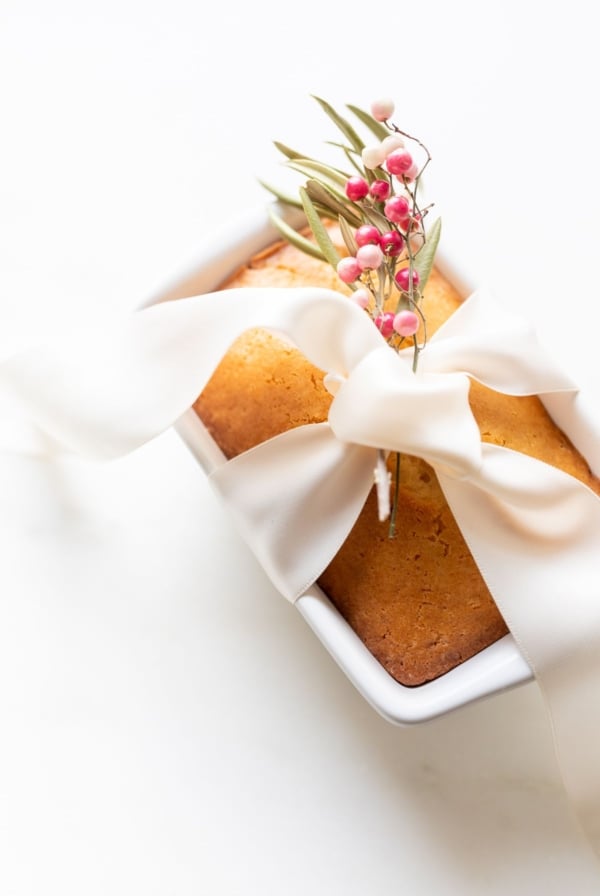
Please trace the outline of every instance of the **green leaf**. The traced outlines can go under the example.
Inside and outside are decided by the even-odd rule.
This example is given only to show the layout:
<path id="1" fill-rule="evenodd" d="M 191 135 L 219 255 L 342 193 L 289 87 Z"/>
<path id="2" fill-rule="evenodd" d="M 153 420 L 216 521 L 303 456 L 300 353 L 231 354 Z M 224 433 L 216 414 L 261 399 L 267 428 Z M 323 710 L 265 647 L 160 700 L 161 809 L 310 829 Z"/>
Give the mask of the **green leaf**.
<path id="1" fill-rule="evenodd" d="M 347 107 L 379 140 L 382 140 L 392 132 L 382 123 L 375 119 L 367 112 L 356 106 L 348 104 Z"/>
<path id="2" fill-rule="evenodd" d="M 364 214 L 367 221 L 377 227 L 383 234 L 391 229 L 390 221 L 380 212 L 374 208 L 364 207 Z"/>
<path id="3" fill-rule="evenodd" d="M 363 219 L 348 205 L 326 185 L 315 179 L 310 179 L 306 185 L 306 190 L 311 200 L 327 207 L 335 220 L 340 214 L 351 224 L 359 227 Z"/>
<path id="4" fill-rule="evenodd" d="M 335 184 L 343 187 L 348 179 L 349 175 L 323 163 L 310 159 L 301 158 L 288 161 L 287 166 L 304 174 L 308 177 L 312 177 L 316 173 Z"/>
<path id="5" fill-rule="evenodd" d="M 438 217 L 432 225 L 427 235 L 426 241 L 415 257 L 415 268 L 418 272 L 420 277 L 419 290 L 423 290 L 433 267 L 434 259 L 441 233 L 441 219 Z"/>
<path id="6" fill-rule="evenodd" d="M 358 248 L 355 239 L 354 234 L 348 223 L 344 217 L 340 215 L 338 218 L 340 229 L 344 242 L 351 256 L 355 256 Z"/>
<path id="7" fill-rule="evenodd" d="M 353 148 L 348 146 L 347 145 L 332 141 L 326 141 L 326 145 L 330 145 L 342 151 L 357 174 L 362 177 L 368 179 L 369 172 L 357 161 L 357 154 Z M 346 177 L 347 179 L 350 175 L 348 173 Z"/>
<path id="8" fill-rule="evenodd" d="M 324 141 L 326 145 L 335 147 L 335 148 L 343 150 L 346 154 L 348 153 L 352 153 L 356 155 L 356 150 L 352 147 L 337 141 L 327 140 L 329 141 Z"/>
<path id="9" fill-rule="evenodd" d="M 260 185 L 272 194 L 278 199 L 285 204 L 301 209 L 302 205 L 298 197 L 295 197 L 289 194 L 286 194 L 277 188 L 258 178 Z"/>
<path id="10" fill-rule="evenodd" d="M 296 151 L 282 143 L 278 141 L 274 141 L 275 147 L 285 156 L 289 159 L 308 158 L 304 155 Z"/>
<path id="11" fill-rule="evenodd" d="M 332 242 L 326 229 L 322 223 L 321 219 L 312 202 L 306 188 L 301 187 L 299 191 L 304 210 L 311 229 L 321 251 L 326 260 L 335 268 L 336 268 L 340 258 Z"/>
<path id="12" fill-rule="evenodd" d="M 348 208 L 349 202 L 345 194 L 334 186 L 319 179 L 310 177 L 305 186 L 308 188 L 312 198 L 332 205 L 339 211 L 341 207 Z"/>
<path id="13" fill-rule="evenodd" d="M 299 233 L 271 209 L 269 209 L 268 214 L 273 224 L 279 232 L 286 240 L 297 248 L 305 253 L 323 261 L 327 260 L 325 256 L 316 245 Z"/>
<path id="14" fill-rule="evenodd" d="M 329 117 L 341 131 L 357 152 L 361 153 L 364 147 L 364 143 L 350 123 L 338 114 L 329 103 L 320 98 L 313 95 L 314 98 Z"/>
<path id="15" fill-rule="evenodd" d="M 346 156 L 358 175 L 366 179 L 369 184 L 374 179 L 371 171 L 365 169 L 363 165 L 358 163 L 355 157 L 353 150 L 343 147 Z"/>

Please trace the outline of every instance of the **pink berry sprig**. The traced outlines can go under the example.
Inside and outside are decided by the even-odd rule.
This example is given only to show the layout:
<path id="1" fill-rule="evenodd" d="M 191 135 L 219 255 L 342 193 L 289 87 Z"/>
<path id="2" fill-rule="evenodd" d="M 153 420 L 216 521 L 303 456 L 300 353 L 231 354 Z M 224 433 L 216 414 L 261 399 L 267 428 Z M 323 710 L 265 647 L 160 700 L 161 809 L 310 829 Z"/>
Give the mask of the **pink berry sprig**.
<path id="1" fill-rule="evenodd" d="M 346 171 L 305 156 L 280 143 L 275 144 L 287 159 L 286 165 L 308 177 L 297 199 L 268 187 L 284 205 L 293 205 L 304 210 L 314 239 L 310 240 L 295 231 L 273 212 L 271 217 L 284 236 L 303 250 L 326 260 L 336 269 L 341 281 L 351 289 L 357 302 L 371 317 L 391 346 L 398 349 L 411 339 L 414 347 L 414 369 L 426 341 L 425 319 L 421 307 L 424 286 L 432 265 L 439 232 L 439 221 L 426 233 L 426 218 L 431 206 L 420 207 L 419 184 L 423 172 L 431 160 L 430 153 L 422 142 L 399 128 L 392 120 L 395 111 L 393 101 L 384 98 L 373 101 L 369 113 L 353 106 L 347 106 L 377 140 L 366 144 L 349 121 L 322 99 L 315 98 L 343 135 L 344 143 L 334 145 L 342 149 L 352 170 Z M 331 238 L 331 222 L 338 221 L 346 252 L 341 257 Z M 389 323 L 390 305 L 395 305 L 393 326 Z"/>
<path id="2" fill-rule="evenodd" d="M 372 103 L 370 113 L 349 104 L 349 109 L 377 141 L 367 144 L 349 121 L 323 100 L 314 97 L 342 134 L 344 143 L 333 143 L 343 152 L 350 171 L 315 160 L 280 143 L 275 144 L 286 159 L 286 165 L 307 178 L 295 197 L 262 182 L 284 208 L 303 209 L 312 235 L 312 240 L 295 230 L 277 210 L 271 208 L 270 215 L 275 226 L 286 239 L 303 251 L 330 263 L 343 283 L 351 288 L 353 301 L 367 313 L 391 348 L 399 350 L 408 344 L 413 346 L 413 371 L 417 370 L 419 355 L 426 345 L 426 322 L 422 307 L 423 291 L 432 268 L 441 228 L 439 219 L 426 229 L 427 217 L 432 205 L 420 206 L 420 178 L 432 159 L 425 145 L 393 123 L 394 103 L 383 98 Z M 396 458 L 396 491 L 390 516 L 390 534 L 393 534 L 398 495 L 399 457 Z M 342 258 L 332 239 L 332 226 L 338 224 L 345 250 Z M 384 509 L 389 504 L 384 495 L 386 478 L 380 470 L 378 489 Z M 386 466 L 381 455 L 381 471 Z"/>
<path id="3" fill-rule="evenodd" d="M 385 127 L 378 143 L 363 147 L 361 154 L 364 175 L 350 175 L 343 184 L 345 195 L 364 222 L 348 235 L 348 228 L 341 228 L 350 255 L 339 260 L 336 267 L 340 279 L 354 290 L 355 301 L 370 313 L 378 329 L 393 347 L 400 348 L 406 339 L 414 340 L 414 370 L 426 338 L 425 321 L 420 305 L 422 298 L 421 275 L 417 257 L 427 242 L 424 220 L 429 208 L 420 208 L 417 193 L 419 178 L 432 158 L 424 145 L 389 122 L 395 109 L 391 100 L 377 100 L 371 106 L 372 119 Z M 390 298 L 397 291 L 396 313 L 388 311 Z M 414 142 L 422 157 L 419 163 L 416 153 L 405 146 L 407 141 Z M 419 344 L 417 335 L 422 326 L 424 340 Z"/>

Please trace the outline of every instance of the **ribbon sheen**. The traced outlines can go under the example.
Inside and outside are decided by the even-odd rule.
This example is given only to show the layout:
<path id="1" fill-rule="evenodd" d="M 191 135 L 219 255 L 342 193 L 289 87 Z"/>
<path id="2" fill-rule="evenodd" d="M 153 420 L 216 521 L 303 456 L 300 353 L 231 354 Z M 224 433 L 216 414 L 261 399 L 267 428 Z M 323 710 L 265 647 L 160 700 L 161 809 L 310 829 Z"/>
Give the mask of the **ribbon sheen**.
<path id="1" fill-rule="evenodd" d="M 600 853 L 600 588 L 599 583 L 600 499 L 583 484 L 554 467 L 508 449 L 483 443 L 468 403 L 469 376 L 500 392 L 521 396 L 576 390 L 539 346 L 530 327 L 478 291 L 436 332 L 420 357 L 418 373 L 411 372 L 412 350 L 393 352 L 362 310 L 332 291 L 312 289 L 240 289 L 175 301 L 140 311 L 118 324 L 100 329 L 60 346 L 55 343 L 16 356 L 0 365 L 0 384 L 27 409 L 41 428 L 68 449 L 94 457 L 113 457 L 133 450 L 169 427 L 195 400 L 235 337 L 254 326 L 285 334 L 325 375 L 326 386 L 334 395 L 327 422 L 293 429 L 225 463 L 210 476 L 229 505 L 243 534 L 279 591 L 292 602 L 318 578 L 349 534 L 372 485 L 378 449 L 419 455 L 432 465 L 462 533 L 503 616 L 537 677 L 550 713 L 565 784 L 583 828 Z"/>

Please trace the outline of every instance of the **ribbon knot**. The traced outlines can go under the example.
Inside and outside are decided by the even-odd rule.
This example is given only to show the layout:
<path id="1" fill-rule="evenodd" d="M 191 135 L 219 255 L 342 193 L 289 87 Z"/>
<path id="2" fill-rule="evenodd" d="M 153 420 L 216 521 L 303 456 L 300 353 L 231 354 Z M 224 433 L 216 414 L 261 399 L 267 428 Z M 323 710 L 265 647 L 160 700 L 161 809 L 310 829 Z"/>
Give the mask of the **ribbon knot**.
<path id="1" fill-rule="evenodd" d="M 459 478 L 475 473 L 481 465 L 482 456 L 479 430 L 468 403 L 469 378 L 463 373 L 421 373 L 412 371 L 412 350 L 397 352 L 386 345 L 372 350 L 360 361 L 336 393 L 328 418 L 332 433 L 341 441 L 389 451 L 419 455 L 433 466 L 440 465 Z"/>

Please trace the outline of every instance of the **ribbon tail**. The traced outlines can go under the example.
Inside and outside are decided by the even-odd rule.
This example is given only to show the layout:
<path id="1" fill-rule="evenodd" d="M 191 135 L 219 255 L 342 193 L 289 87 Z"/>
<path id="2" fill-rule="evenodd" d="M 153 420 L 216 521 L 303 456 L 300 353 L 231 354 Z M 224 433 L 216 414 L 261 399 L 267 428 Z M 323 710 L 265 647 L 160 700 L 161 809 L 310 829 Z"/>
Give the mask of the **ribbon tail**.
<path id="1" fill-rule="evenodd" d="M 344 443 L 337 440 L 326 422 L 298 427 L 257 446 L 223 465 L 211 474 L 210 479 L 229 507 L 240 532 L 255 554 L 275 586 L 290 602 L 294 602 L 320 575 L 343 544 L 362 508 L 372 485 L 376 451 L 357 445 Z"/>
<path id="2" fill-rule="evenodd" d="M 596 852 L 600 855 L 600 668 L 600 500 L 588 487 L 554 467 L 497 446 L 484 445 L 484 462 L 480 474 L 460 481 L 436 470 L 442 488 L 467 543 L 503 617 L 534 672 L 549 712 L 560 770 L 577 819 Z"/>
<path id="3" fill-rule="evenodd" d="M 359 308 L 335 292 L 323 289 L 239 288 L 160 304 L 126 316 L 79 329 L 63 337 L 26 350 L 0 363 L 0 391 L 19 406 L 31 421 L 66 450 L 96 458 L 108 458 L 127 454 L 164 431 L 190 407 L 235 339 L 246 330 L 260 326 L 285 335 L 320 369 L 343 373 L 372 348 L 381 344 L 382 337 Z M 331 340 L 331 332 L 344 333 L 344 340 Z"/>

